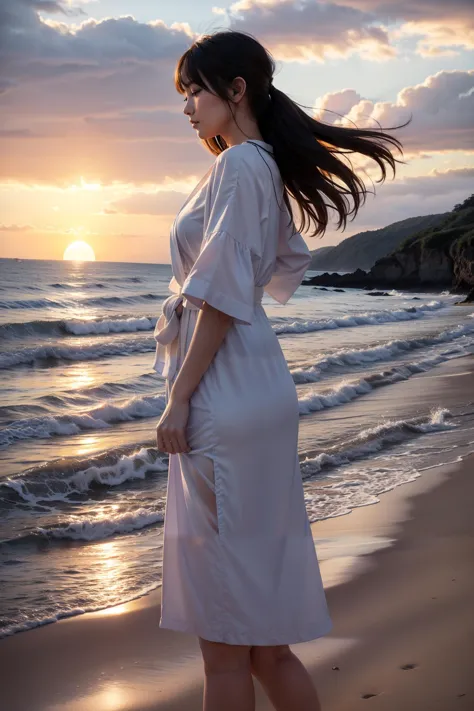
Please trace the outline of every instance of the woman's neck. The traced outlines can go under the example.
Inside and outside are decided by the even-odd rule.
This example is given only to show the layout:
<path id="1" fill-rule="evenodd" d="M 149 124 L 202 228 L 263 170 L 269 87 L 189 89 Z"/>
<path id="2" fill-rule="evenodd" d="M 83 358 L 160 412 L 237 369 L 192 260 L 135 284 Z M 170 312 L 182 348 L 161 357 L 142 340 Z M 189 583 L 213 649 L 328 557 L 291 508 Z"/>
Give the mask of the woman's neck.
<path id="1" fill-rule="evenodd" d="M 244 115 L 240 116 L 236 115 L 235 120 L 233 118 L 229 123 L 225 132 L 220 134 L 228 146 L 234 146 L 249 140 L 264 140 L 259 129 L 256 121 L 252 118 Z"/>

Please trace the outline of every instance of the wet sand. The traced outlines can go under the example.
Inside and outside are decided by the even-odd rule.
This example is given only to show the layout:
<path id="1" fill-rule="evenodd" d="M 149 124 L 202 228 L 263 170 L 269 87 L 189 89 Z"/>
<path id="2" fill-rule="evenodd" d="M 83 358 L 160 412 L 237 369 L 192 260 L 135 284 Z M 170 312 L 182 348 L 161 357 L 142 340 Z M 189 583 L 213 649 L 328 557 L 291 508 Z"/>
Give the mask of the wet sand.
<path id="1" fill-rule="evenodd" d="M 379 504 L 355 509 L 348 515 L 312 524 L 334 628 L 328 636 L 292 647 L 314 676 L 324 711 L 355 711 L 368 708 L 390 711 L 452 711 L 472 708 L 474 701 L 474 676 L 472 672 L 474 576 L 474 457 L 462 449 L 463 461 L 430 468 L 418 479 L 381 495 Z M 197 711 L 202 708 L 203 669 L 197 639 L 181 633 L 158 629 L 160 589 L 129 604 L 64 620 L 3 639 L 0 643 L 0 668 L 2 672 L 2 707 L 7 711 Z M 452 397 L 469 389 L 469 402 L 474 402 L 473 358 L 463 360 L 464 373 L 453 364 L 437 376 L 439 387 L 450 387 Z M 257 681 L 257 711 L 271 710 Z M 343 552 L 335 557 L 327 554 L 331 549 Z"/>

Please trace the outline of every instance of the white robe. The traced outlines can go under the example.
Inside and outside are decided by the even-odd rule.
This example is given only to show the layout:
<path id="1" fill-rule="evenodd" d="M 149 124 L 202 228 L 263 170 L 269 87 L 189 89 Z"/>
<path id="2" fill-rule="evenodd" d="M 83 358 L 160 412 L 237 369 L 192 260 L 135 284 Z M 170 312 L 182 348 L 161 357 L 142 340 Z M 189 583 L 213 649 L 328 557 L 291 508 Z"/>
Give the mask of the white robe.
<path id="1" fill-rule="evenodd" d="M 298 455 L 299 408 L 295 386 L 277 337 L 260 302 L 264 291 L 280 303 L 285 304 L 300 284 L 310 261 L 310 253 L 301 235 L 295 231 L 283 201 L 282 181 L 269 144 L 251 140 L 223 151 L 188 198 L 176 218 L 171 230 L 172 277 L 169 288 L 174 292 L 165 302 L 155 332 L 157 349 L 154 367 L 167 381 L 167 396 L 189 346 L 198 313 L 204 301 L 235 318 L 231 327 L 190 399 L 190 414 L 186 430 L 190 453 L 169 454 L 169 473 L 164 528 L 162 602 L 160 627 L 191 633 L 212 641 L 244 645 L 293 644 L 326 635 L 332 627 L 305 505 Z M 174 312 L 179 302 L 184 304 L 181 318 Z"/>

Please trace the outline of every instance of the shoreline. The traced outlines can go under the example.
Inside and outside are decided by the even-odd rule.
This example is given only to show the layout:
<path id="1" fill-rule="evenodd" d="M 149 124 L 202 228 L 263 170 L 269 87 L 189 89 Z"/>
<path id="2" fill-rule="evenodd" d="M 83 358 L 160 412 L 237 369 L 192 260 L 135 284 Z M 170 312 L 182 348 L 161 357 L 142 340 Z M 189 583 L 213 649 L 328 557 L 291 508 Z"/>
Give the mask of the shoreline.
<path id="1" fill-rule="evenodd" d="M 469 643 L 474 637 L 474 622 L 470 613 L 474 596 L 474 519 L 471 512 L 474 495 L 474 452 L 468 452 L 468 441 L 458 441 L 458 447 L 436 455 L 418 477 L 377 495 L 377 502 L 352 508 L 349 514 L 322 519 L 311 524 L 334 629 L 327 636 L 291 646 L 314 677 L 324 711 L 356 711 L 369 701 L 378 710 L 448 711 L 470 707 L 474 693 Z M 63 619 L 0 639 L 0 663 L 4 676 L 2 700 L 9 711 L 196 711 L 202 708 L 203 666 L 197 637 L 159 628 L 161 591 L 160 587 L 127 603 Z M 399 384 L 397 391 L 380 393 L 388 413 L 396 411 L 396 401 L 419 397 L 424 411 L 446 397 L 445 405 L 464 403 L 467 411 L 474 403 L 474 357 L 470 355 L 448 361 L 436 372 L 427 371 L 418 377 L 435 384 L 415 395 L 412 382 Z M 259 683 L 255 681 L 257 711 L 271 711 Z M 369 394 L 365 406 L 371 408 Z"/>
<path id="2" fill-rule="evenodd" d="M 474 591 L 474 571 L 468 565 L 474 554 L 474 527 L 469 506 L 474 494 L 474 453 L 457 462 L 441 465 L 417 479 L 380 495 L 379 503 L 355 509 L 349 515 L 315 522 L 312 527 L 319 553 L 323 550 L 322 538 L 349 551 L 351 540 L 355 554 L 320 562 L 334 628 L 328 636 L 291 647 L 314 676 L 324 710 L 351 711 L 367 701 L 361 695 L 374 694 L 372 705 L 379 709 L 415 708 L 428 711 L 451 711 L 447 697 L 461 710 L 471 704 L 474 684 L 471 680 L 468 648 L 469 632 L 469 602 Z M 66 619 L 0 640 L 0 663 L 4 672 L 3 696 L 10 711 L 86 711 L 99 708 L 114 711 L 198 711 L 202 694 L 202 661 L 196 637 L 158 628 L 161 588 L 129 603 Z M 257 681 L 257 710 L 271 710 Z M 360 539 L 373 540 L 375 551 L 360 552 Z M 437 683 L 450 686 L 445 696 L 432 697 Z M 399 670 L 402 664 L 416 664 L 415 669 Z M 403 695 L 411 694 L 418 700 L 412 705 Z M 393 587 L 393 576 L 398 574 L 397 584 Z"/>

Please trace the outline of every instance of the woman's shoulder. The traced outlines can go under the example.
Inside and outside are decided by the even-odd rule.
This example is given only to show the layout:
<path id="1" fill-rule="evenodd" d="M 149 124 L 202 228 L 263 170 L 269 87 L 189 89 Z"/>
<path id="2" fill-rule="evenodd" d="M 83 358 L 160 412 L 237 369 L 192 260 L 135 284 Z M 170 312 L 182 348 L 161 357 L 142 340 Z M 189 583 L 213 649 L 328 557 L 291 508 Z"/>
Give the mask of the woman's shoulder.
<path id="1" fill-rule="evenodd" d="M 250 142 L 247 141 L 227 148 L 217 156 L 214 166 L 217 172 L 225 174 L 231 179 L 237 175 L 250 180 L 255 180 L 262 179 L 271 180 L 271 175 L 274 171 L 276 165 L 272 155 L 264 147 Z"/>

